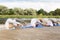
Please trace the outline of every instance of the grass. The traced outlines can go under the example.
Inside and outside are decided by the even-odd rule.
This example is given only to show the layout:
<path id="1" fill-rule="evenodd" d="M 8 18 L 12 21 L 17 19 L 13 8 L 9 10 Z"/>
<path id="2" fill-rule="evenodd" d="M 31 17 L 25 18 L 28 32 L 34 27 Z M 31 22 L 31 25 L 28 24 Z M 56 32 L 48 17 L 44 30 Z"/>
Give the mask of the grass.
<path id="1" fill-rule="evenodd" d="M 0 15 L 0 18 L 60 18 L 60 16 L 38 16 L 32 15 L 34 16 L 30 15 Z"/>

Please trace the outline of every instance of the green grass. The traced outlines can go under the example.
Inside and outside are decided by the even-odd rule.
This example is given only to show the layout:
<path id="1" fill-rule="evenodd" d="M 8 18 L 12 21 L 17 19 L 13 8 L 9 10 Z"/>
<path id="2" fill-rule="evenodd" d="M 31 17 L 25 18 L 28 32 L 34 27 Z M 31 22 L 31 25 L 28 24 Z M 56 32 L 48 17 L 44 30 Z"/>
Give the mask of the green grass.
<path id="1" fill-rule="evenodd" d="M 36 18 L 38 16 L 26 15 L 0 15 L 0 18 Z"/>
<path id="2" fill-rule="evenodd" d="M 0 18 L 60 18 L 60 16 L 38 16 L 32 15 L 34 16 L 30 15 L 0 15 Z"/>
<path id="3" fill-rule="evenodd" d="M 43 18 L 60 18 L 60 16 L 38 16 L 39 19 L 40 17 Z"/>

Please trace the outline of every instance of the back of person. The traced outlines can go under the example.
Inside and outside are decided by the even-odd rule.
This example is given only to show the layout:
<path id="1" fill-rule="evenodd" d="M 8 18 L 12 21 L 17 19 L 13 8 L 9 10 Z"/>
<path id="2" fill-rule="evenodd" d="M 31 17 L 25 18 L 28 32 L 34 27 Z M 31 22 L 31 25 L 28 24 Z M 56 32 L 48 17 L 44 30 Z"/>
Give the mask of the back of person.
<path id="1" fill-rule="evenodd" d="M 8 29 L 15 27 L 22 26 L 22 24 L 21 23 L 16 21 L 16 19 L 8 18 L 6 22 L 5 23 L 5 28 Z"/>
<path id="2" fill-rule="evenodd" d="M 47 25 L 52 26 L 53 26 L 53 25 L 52 21 L 48 20 L 50 21 L 47 21 Z"/>
<path id="3" fill-rule="evenodd" d="M 53 24 L 51 20 L 47 19 L 43 19 L 44 21 L 44 25 L 47 26 L 53 26 Z"/>
<path id="4" fill-rule="evenodd" d="M 39 25 L 41 23 L 39 19 L 35 18 L 31 19 L 31 24 L 33 27 L 37 27 L 37 25 Z"/>
<path id="5" fill-rule="evenodd" d="M 5 29 L 9 29 L 9 23 L 13 23 L 12 19 L 10 18 L 6 20 L 5 25 Z"/>

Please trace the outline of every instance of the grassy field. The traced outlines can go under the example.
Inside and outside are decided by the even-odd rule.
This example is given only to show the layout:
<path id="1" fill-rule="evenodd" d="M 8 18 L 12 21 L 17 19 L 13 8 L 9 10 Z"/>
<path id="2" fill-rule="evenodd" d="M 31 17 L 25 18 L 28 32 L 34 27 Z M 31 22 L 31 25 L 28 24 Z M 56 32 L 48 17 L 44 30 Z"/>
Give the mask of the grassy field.
<path id="1" fill-rule="evenodd" d="M 60 16 L 42 16 L 30 15 L 0 15 L 0 18 L 60 18 Z"/>

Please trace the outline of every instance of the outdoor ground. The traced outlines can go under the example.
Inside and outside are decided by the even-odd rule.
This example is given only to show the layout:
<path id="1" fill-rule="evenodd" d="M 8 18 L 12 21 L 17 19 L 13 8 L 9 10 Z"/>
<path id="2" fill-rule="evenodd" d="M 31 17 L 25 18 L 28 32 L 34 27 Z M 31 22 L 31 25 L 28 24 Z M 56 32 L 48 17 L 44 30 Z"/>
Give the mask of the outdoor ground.
<path id="1" fill-rule="evenodd" d="M 0 40 L 60 40 L 60 27 L 45 27 L 43 28 L 34 28 L 22 29 L 10 30 L 1 30 L 0 33 Z"/>

